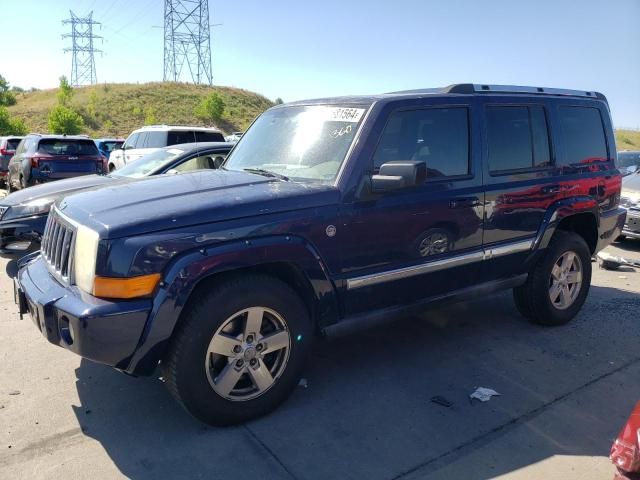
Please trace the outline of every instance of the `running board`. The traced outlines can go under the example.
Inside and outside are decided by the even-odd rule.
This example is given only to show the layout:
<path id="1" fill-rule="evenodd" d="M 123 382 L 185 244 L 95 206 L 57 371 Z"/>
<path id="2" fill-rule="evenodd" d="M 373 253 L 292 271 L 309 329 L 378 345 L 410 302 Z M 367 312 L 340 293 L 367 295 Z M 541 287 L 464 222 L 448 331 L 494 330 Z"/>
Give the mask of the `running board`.
<path id="1" fill-rule="evenodd" d="M 399 318 L 423 313 L 427 306 L 440 305 L 478 298 L 493 293 L 522 285 L 527 281 L 528 273 L 518 275 L 504 279 L 487 282 L 434 297 L 430 297 L 408 305 L 399 305 L 360 314 L 350 316 L 322 329 L 322 334 L 326 336 L 341 336 L 390 322 Z"/>

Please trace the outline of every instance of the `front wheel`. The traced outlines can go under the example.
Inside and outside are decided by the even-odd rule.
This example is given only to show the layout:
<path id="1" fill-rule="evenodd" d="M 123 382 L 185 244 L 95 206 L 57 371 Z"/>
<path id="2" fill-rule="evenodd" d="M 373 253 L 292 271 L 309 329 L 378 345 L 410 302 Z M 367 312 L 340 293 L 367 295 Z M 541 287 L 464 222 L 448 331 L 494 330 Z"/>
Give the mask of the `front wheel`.
<path id="1" fill-rule="evenodd" d="M 312 341 L 313 331 L 309 314 L 305 305 L 297 294 L 287 285 L 277 279 L 261 275 L 231 277 L 212 288 L 198 290 L 191 298 L 175 334 L 167 357 L 163 363 L 163 375 L 170 392 L 186 410 L 201 421 L 214 425 L 228 425 L 245 421 L 265 414 L 274 409 L 287 398 L 299 381 Z"/>
<path id="2" fill-rule="evenodd" d="M 573 232 L 557 231 L 545 253 L 538 261 L 531 271 L 525 284 L 514 289 L 514 299 L 517 307 L 522 314 L 534 323 L 553 326 L 567 323 L 578 313 L 585 301 L 590 286 L 591 276 L 591 254 L 588 246 L 582 237 Z"/>

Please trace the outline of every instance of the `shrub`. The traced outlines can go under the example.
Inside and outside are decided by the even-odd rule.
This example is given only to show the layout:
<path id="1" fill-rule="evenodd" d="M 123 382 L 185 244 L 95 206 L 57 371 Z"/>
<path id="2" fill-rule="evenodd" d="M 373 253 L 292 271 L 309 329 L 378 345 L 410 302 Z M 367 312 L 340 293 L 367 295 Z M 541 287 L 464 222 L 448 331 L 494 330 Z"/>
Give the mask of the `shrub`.
<path id="1" fill-rule="evenodd" d="M 24 135 L 27 133 L 27 129 L 22 119 L 12 119 L 9 114 L 8 110 L 4 106 L 0 106 L 0 135 Z"/>
<path id="2" fill-rule="evenodd" d="M 0 106 L 10 106 L 16 104 L 16 98 L 14 92 L 10 91 L 10 87 L 8 82 L 5 78 L 0 75 Z"/>
<path id="3" fill-rule="evenodd" d="M 213 92 L 203 99 L 199 105 L 195 108 L 194 113 L 196 117 L 205 122 L 217 121 L 221 119 L 225 109 L 225 105 L 223 99 L 217 92 Z"/>
<path id="4" fill-rule="evenodd" d="M 82 117 L 76 112 L 64 105 L 59 104 L 49 112 L 48 121 L 48 127 L 51 132 L 57 134 L 67 134 L 72 135 L 81 133 L 84 123 Z"/>

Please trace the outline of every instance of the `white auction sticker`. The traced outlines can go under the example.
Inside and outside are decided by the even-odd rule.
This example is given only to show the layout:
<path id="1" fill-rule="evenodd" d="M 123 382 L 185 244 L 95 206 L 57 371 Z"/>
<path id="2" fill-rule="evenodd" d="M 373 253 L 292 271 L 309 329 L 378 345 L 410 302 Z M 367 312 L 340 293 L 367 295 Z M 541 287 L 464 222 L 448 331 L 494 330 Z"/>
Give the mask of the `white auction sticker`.
<path id="1" fill-rule="evenodd" d="M 366 109 L 360 108 L 330 107 L 327 107 L 327 117 L 328 121 L 356 122 L 355 123 L 359 122 Z"/>

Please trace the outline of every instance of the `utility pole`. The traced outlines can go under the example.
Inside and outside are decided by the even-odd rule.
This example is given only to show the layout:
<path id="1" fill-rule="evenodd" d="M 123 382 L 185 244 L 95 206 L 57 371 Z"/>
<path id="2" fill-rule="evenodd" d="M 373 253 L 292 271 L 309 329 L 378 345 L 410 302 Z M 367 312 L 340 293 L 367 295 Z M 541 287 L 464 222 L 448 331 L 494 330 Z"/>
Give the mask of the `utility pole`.
<path id="1" fill-rule="evenodd" d="M 211 47 L 210 40 L 209 9 L 208 0 L 165 0 L 164 13 L 164 81 L 180 81 L 183 76 L 183 71 L 185 64 L 189 72 L 185 72 L 185 77 L 190 77 L 193 83 L 212 85 Z"/>
<path id="2" fill-rule="evenodd" d="M 71 82 L 71 86 L 92 85 L 97 83 L 94 53 L 100 53 L 103 51 L 94 48 L 94 40 L 103 38 L 93 34 L 93 26 L 101 24 L 93 19 L 93 10 L 87 17 L 80 17 L 76 15 L 70 10 L 71 18 L 63 20 L 62 24 L 71 24 L 71 33 L 62 35 L 62 38 L 72 38 L 72 46 L 69 48 L 64 48 L 64 52 L 72 51 L 72 59 Z"/>

